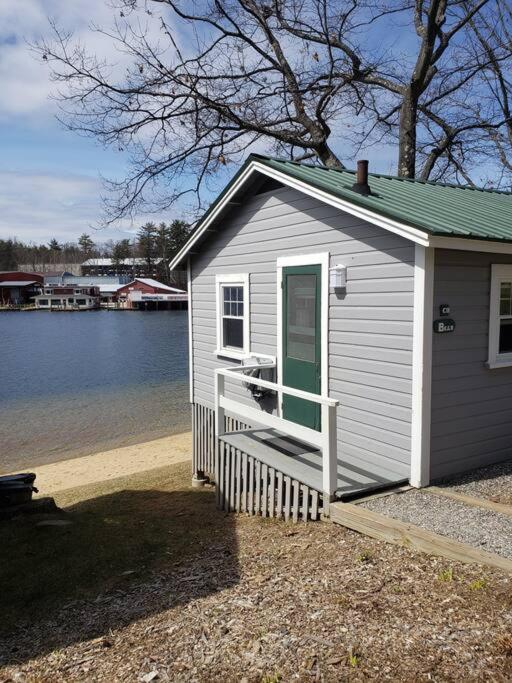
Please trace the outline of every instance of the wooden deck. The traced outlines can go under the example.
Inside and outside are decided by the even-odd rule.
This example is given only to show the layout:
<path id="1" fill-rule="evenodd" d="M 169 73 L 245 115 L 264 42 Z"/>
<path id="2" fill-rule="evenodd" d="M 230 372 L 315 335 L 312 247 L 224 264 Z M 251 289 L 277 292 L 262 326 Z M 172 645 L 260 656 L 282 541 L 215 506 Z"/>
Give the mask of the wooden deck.
<path id="1" fill-rule="evenodd" d="M 259 428 L 228 433 L 219 437 L 222 441 L 272 467 L 286 475 L 317 491 L 322 493 L 322 459 L 321 452 L 313 447 L 271 428 Z M 342 499 L 357 495 L 365 491 L 386 487 L 400 482 L 368 472 L 358 463 L 351 459 L 338 457 L 338 470 L 336 497 Z"/>

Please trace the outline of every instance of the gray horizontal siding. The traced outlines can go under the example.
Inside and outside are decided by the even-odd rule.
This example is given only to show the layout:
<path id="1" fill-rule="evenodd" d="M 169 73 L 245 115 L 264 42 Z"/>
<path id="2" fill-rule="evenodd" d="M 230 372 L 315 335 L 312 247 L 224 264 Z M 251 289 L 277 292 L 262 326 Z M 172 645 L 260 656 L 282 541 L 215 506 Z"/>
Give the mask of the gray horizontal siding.
<path id="1" fill-rule="evenodd" d="M 345 456 L 355 468 L 378 474 L 380 481 L 408 478 L 410 458 L 414 246 L 403 239 L 288 188 L 247 199 L 244 206 L 233 210 L 222 226 L 203 243 L 198 254 L 192 260 L 192 311 L 194 350 L 194 400 L 213 407 L 213 372 L 216 367 L 231 365 L 231 361 L 216 357 L 213 352 L 216 346 L 215 275 L 248 272 L 250 276 L 250 323 L 252 352 L 277 356 L 276 283 L 276 260 L 278 256 L 330 251 L 331 265 L 344 262 L 348 267 L 348 287 L 344 298 L 331 294 L 329 304 L 329 394 L 340 401 L 337 424 L 339 457 Z M 226 393 L 251 405 L 252 400 L 246 389 L 232 385 Z"/>
<path id="2" fill-rule="evenodd" d="M 439 305 L 446 303 L 451 307 L 451 317 L 457 322 L 454 333 L 433 335 L 431 463 L 431 473 L 434 478 L 451 474 L 512 457 L 512 368 L 490 369 L 485 366 L 488 355 L 488 332 L 491 265 L 495 263 L 512 263 L 512 256 L 450 250 L 435 250 L 434 317 L 438 315 Z"/>

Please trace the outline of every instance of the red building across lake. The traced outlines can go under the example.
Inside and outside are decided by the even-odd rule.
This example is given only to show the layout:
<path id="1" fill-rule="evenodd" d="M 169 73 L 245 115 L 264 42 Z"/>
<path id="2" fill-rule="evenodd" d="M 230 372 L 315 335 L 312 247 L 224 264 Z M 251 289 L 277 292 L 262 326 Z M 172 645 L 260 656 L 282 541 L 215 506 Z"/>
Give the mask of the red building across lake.
<path id="1" fill-rule="evenodd" d="M 32 303 L 32 298 L 39 292 L 43 285 L 43 276 L 37 273 L 20 271 L 2 271 L 0 274 L 0 305 L 5 306 L 18 306 Z"/>
<path id="2" fill-rule="evenodd" d="M 161 283 L 151 278 L 136 278 L 131 282 L 122 286 L 116 291 L 116 297 L 119 303 L 122 307 L 142 310 L 146 309 L 165 308 L 186 308 L 188 299 L 187 292 Z"/>

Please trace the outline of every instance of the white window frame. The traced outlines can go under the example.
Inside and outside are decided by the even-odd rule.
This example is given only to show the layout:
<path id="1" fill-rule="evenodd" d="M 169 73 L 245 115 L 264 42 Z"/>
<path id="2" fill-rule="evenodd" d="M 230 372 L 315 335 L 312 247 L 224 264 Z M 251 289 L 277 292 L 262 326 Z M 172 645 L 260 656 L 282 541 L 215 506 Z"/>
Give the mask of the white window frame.
<path id="1" fill-rule="evenodd" d="M 250 304 L 249 273 L 242 273 L 240 274 L 232 274 L 216 275 L 216 319 L 217 341 L 216 355 L 226 358 L 230 358 L 240 360 L 247 358 L 250 354 Z M 244 313 L 243 318 L 243 348 L 239 349 L 232 347 L 222 347 L 222 326 L 223 310 L 222 287 L 226 285 L 231 286 L 241 286 L 243 290 Z"/>
<path id="2" fill-rule="evenodd" d="M 504 281 L 512 281 L 512 264 L 492 264 L 491 269 L 491 285 L 489 315 L 489 345 L 487 366 L 492 369 L 512 366 L 512 353 L 499 353 L 500 317 L 500 297 L 501 283 Z"/>

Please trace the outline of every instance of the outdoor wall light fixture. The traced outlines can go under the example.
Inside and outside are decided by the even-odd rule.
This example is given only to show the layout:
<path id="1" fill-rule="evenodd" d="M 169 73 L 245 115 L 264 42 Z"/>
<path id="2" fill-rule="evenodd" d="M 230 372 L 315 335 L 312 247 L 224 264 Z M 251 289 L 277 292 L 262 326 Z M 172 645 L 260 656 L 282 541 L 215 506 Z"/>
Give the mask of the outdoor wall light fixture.
<path id="1" fill-rule="evenodd" d="M 335 290 L 342 289 L 346 288 L 347 282 L 347 266 L 341 264 L 333 267 L 329 269 L 330 281 L 330 289 Z"/>

